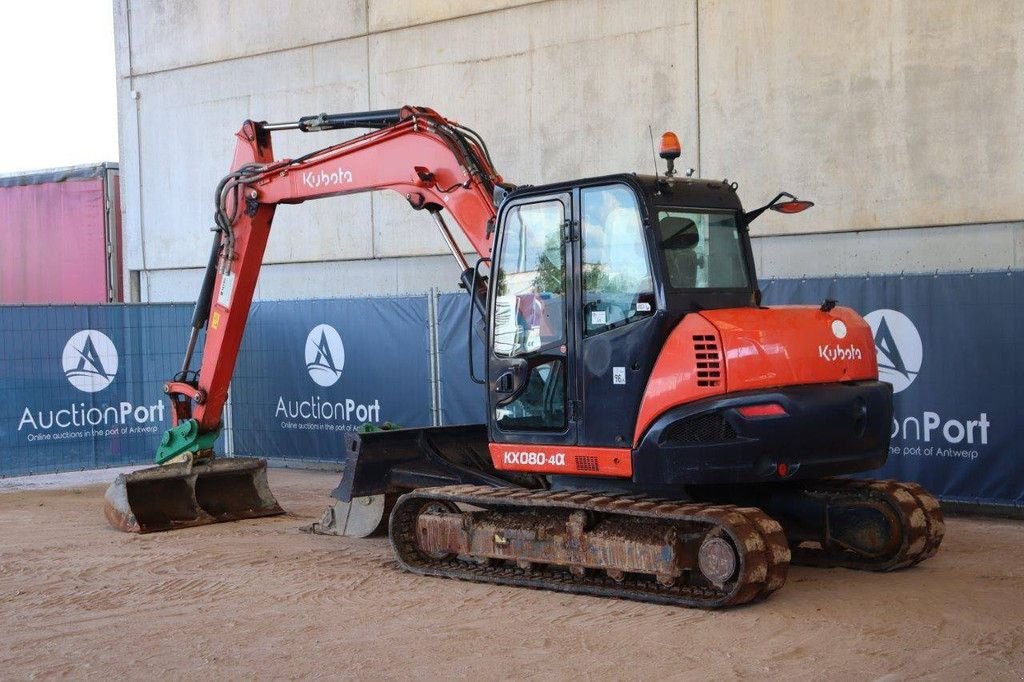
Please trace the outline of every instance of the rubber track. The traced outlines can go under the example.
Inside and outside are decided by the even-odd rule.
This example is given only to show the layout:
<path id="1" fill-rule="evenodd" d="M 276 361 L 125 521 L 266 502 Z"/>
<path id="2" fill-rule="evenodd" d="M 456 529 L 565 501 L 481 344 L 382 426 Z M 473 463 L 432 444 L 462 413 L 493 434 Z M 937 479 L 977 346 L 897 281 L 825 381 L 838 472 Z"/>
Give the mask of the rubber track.
<path id="1" fill-rule="evenodd" d="M 634 495 L 565 491 L 545 491 L 460 485 L 416 490 L 400 498 L 390 518 L 390 537 L 399 562 L 404 569 L 418 574 L 634 600 L 654 603 L 707 608 L 733 606 L 765 598 L 784 585 L 790 558 L 790 550 L 781 526 L 758 509 L 721 505 L 676 502 Z M 419 552 L 416 541 L 416 520 L 423 501 L 440 500 L 500 511 L 538 509 L 586 510 L 604 515 L 643 517 L 662 522 L 695 522 L 723 528 L 736 547 L 744 550 L 736 577 L 721 590 L 711 585 L 677 585 L 666 587 L 659 585 L 653 577 L 627 573 L 623 582 L 616 582 L 599 570 L 589 571 L 582 577 L 574 576 L 566 570 L 537 565 L 526 571 L 510 562 L 481 562 L 457 558 L 441 560 L 432 559 Z"/>
<path id="2" fill-rule="evenodd" d="M 938 501 L 922 487 L 915 483 L 890 480 L 848 479 L 824 479 L 810 482 L 803 490 L 813 495 L 831 497 L 837 501 L 843 499 L 884 501 L 897 512 L 902 524 L 904 535 L 899 551 L 892 556 L 875 559 L 865 559 L 840 548 L 832 551 L 824 549 L 793 547 L 792 563 L 796 565 L 829 566 L 878 571 L 892 571 L 915 565 L 936 554 L 944 535 L 944 520 Z"/>

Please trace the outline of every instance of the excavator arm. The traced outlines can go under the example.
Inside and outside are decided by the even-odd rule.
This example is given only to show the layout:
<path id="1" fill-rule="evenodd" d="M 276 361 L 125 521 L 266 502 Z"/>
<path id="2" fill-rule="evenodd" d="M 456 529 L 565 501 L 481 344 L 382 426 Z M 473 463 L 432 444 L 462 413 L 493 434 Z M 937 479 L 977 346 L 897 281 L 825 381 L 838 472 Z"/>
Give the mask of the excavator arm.
<path id="1" fill-rule="evenodd" d="M 508 188 L 494 169 L 483 141 L 476 133 L 425 108 L 405 108 L 349 114 L 309 116 L 290 123 L 245 122 L 238 133 L 232 170 L 217 187 L 214 237 L 206 272 L 193 315 L 190 336 L 181 370 L 163 387 L 172 404 L 172 427 L 164 433 L 155 458 L 160 466 L 119 475 L 105 495 L 105 514 L 112 527 L 131 532 L 149 532 L 284 513 L 268 486 L 265 460 L 254 458 L 214 459 L 213 447 L 221 429 L 223 410 L 260 270 L 276 207 L 326 197 L 385 189 L 401 193 L 414 209 L 429 211 L 462 271 L 462 279 L 480 307 L 483 292 L 441 214 L 449 213 L 480 256 L 489 256 L 497 203 Z M 284 130 L 311 132 L 354 128 L 371 129 L 367 134 L 293 159 L 274 159 L 271 141 L 272 132 Z M 202 331 L 206 329 L 200 369 L 192 371 L 193 356 Z"/>
<path id="2" fill-rule="evenodd" d="M 203 286 L 193 315 L 191 335 L 182 369 L 164 388 L 172 403 L 174 427 L 166 434 L 156 456 L 157 463 L 212 454 L 212 445 L 220 430 L 223 410 L 277 205 L 382 189 L 401 193 L 414 209 L 430 211 L 466 280 L 471 271 L 441 214 L 447 211 L 481 257 L 490 255 L 496 200 L 505 187 L 490 160 L 485 144 L 476 133 L 425 108 L 405 107 L 401 109 L 302 118 L 298 122 L 271 124 L 246 121 L 238 132 L 232 170 L 219 185 L 216 194 L 216 222 L 214 241 Z M 372 132 L 294 159 L 274 160 L 271 142 L 272 131 L 293 129 L 309 132 L 349 128 L 373 128 Z M 195 374 L 189 367 L 201 329 L 206 329 L 200 369 Z"/>

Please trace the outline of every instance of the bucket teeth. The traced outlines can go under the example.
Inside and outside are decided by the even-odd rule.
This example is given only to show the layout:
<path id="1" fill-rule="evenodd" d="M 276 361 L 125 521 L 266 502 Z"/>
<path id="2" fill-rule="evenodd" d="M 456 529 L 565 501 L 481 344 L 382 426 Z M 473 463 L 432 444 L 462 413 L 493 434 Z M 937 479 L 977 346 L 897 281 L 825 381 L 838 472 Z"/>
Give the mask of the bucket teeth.
<path id="1" fill-rule="evenodd" d="M 203 464 L 176 464 L 149 468 L 118 476 L 106 491 L 104 508 L 105 516 L 112 527 L 127 532 L 147 533 L 214 523 L 275 515 L 284 513 L 271 491 L 267 480 L 265 460 L 253 458 L 213 459 Z"/>

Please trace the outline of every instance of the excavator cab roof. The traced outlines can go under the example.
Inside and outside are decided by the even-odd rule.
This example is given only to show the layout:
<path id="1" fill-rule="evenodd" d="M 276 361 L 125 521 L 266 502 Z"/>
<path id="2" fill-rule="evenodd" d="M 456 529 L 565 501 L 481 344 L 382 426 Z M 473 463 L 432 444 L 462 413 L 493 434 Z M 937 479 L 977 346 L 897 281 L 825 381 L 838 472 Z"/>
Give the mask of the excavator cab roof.
<path id="1" fill-rule="evenodd" d="M 592 186 L 619 183 L 629 185 L 644 199 L 644 203 L 714 210 L 733 210 L 742 212 L 743 208 L 732 183 L 710 179 L 644 175 L 633 173 L 621 173 L 539 185 L 521 185 L 507 195 L 502 202 L 535 194 L 545 194 Z"/>

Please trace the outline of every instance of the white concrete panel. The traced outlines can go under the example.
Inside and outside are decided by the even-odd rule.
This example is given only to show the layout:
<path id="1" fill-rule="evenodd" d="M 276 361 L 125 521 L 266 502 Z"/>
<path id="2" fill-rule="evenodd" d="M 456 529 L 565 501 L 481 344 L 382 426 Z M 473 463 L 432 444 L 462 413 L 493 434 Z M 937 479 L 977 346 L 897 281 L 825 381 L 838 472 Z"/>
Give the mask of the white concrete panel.
<path id="1" fill-rule="evenodd" d="M 264 266 L 255 293 L 255 300 L 277 300 L 330 298 L 356 296 L 363 297 L 423 294 L 433 287 L 445 292 L 458 291 L 459 273 L 452 257 L 429 257 L 403 258 L 333 262 L 274 264 Z M 204 270 L 198 268 L 152 271 L 143 290 L 151 302 L 193 302 L 198 294 Z"/>
<path id="2" fill-rule="evenodd" d="M 349 41 L 256 57 L 236 62 L 207 65 L 135 78 L 140 95 L 142 126 L 142 204 L 148 268 L 200 267 L 205 261 L 213 210 L 213 190 L 230 166 L 236 142 L 234 134 L 249 116 L 263 120 L 294 120 L 305 114 L 366 109 L 365 37 Z M 265 262 L 364 258 L 372 256 L 372 230 L 369 218 L 369 197 L 360 196 L 279 208 Z M 288 130 L 274 135 L 275 156 L 294 157 L 344 139 L 340 133 L 308 134 Z"/>
<path id="3" fill-rule="evenodd" d="M 770 238 L 751 239 L 751 248 L 756 271 L 759 276 L 763 269 L 764 243 L 772 239 Z"/>
<path id="4" fill-rule="evenodd" d="M 694 2 L 651 3 L 634 0 L 597 5 L 577 0 L 558 0 L 370 36 L 370 101 L 374 109 L 415 103 L 428 106 L 475 129 L 487 141 L 499 171 L 511 182 L 536 184 L 622 171 L 654 172 L 648 125 L 657 133 L 671 127 L 679 133 L 686 149 L 682 162 L 692 162 L 696 128 Z M 396 201 L 375 201 L 376 255 L 385 256 L 413 253 L 443 252 L 441 240 L 411 243 L 404 237 L 407 214 Z"/>
<path id="5" fill-rule="evenodd" d="M 155 103 L 149 94 L 155 91 L 140 84 L 143 89 L 141 104 L 141 141 L 139 151 L 142 162 L 141 187 L 141 214 L 146 266 L 150 268 L 204 266 L 209 253 L 214 210 L 214 191 L 219 180 L 228 172 L 234 149 L 234 133 L 248 114 L 248 97 L 242 97 L 212 101 L 189 101 L 184 95 L 178 102 L 162 98 Z"/>
<path id="6" fill-rule="evenodd" d="M 198 297 L 204 274 L 204 269 L 190 269 L 149 271 L 145 276 L 142 283 L 142 302 L 181 302 L 194 303 Z"/>
<path id="7" fill-rule="evenodd" d="M 374 255 L 379 258 L 446 254 L 450 255 L 450 251 L 432 219 L 426 211 L 417 211 L 411 208 L 408 202 L 398 193 L 387 191 L 373 193 Z M 472 251 L 472 247 L 451 215 L 446 212 L 442 214 L 454 237 L 464 252 Z"/>
<path id="8" fill-rule="evenodd" d="M 1024 265 L 1019 261 L 1020 245 L 1024 244 L 1024 223 L 993 224 L 801 235 L 783 235 L 755 238 L 752 243 L 761 279 L 879 274 L 1000 270 Z M 450 256 L 421 257 L 309 263 L 272 264 L 264 266 L 256 292 L 256 300 L 271 300 L 421 294 L 433 287 L 443 291 L 458 291 L 458 268 Z M 143 287 L 144 300 L 186 302 L 194 301 L 202 280 L 202 268 L 151 271 Z"/>
<path id="9" fill-rule="evenodd" d="M 767 215 L 757 223 L 760 234 L 1016 220 L 1024 216 L 1024 124 L 1024 3 L 1008 0 L 930 2 L 926 1 L 822 2 L 815 0 L 777 0 L 773 2 L 706 0 L 699 4 L 701 156 L 704 176 L 735 178 L 751 206 L 784 188 L 819 202 L 815 210 L 796 216 Z"/>
<path id="10" fill-rule="evenodd" d="M 414 2 L 404 2 L 393 0 L 368 0 L 368 19 L 370 32 L 378 32 L 478 14 L 536 2 L 538 0 L 418 0 Z"/>
<path id="11" fill-rule="evenodd" d="M 1015 259 L 1015 242 L 1020 243 L 1024 234 L 1024 223 L 997 223 L 991 224 L 799 235 L 761 237 L 753 240 L 755 251 L 762 252 L 757 274 L 762 278 L 816 276 L 935 272 L 997 270 L 1021 266 Z"/>
<path id="12" fill-rule="evenodd" d="M 361 194 L 306 202 L 299 205 L 280 206 L 277 210 L 265 262 L 281 262 L 373 258 L 373 237 L 369 194 Z M 292 82 L 286 89 L 264 94 L 255 91 L 250 99 L 250 112 L 255 119 L 273 121 L 293 121 L 307 115 L 367 110 L 366 38 L 358 38 L 310 48 L 310 72 L 305 82 Z M 321 133 L 304 133 L 297 131 L 279 131 L 272 135 L 275 158 L 294 158 L 359 135 L 366 131 L 336 131 Z"/>
<path id="13" fill-rule="evenodd" d="M 127 280 L 130 270 L 144 270 L 143 247 L 143 235 L 141 230 L 140 183 L 140 162 L 137 145 L 139 133 L 137 124 L 136 103 L 131 96 L 131 81 L 126 78 L 118 78 L 117 85 L 118 129 L 119 139 L 119 165 L 122 220 L 122 242 L 123 266 L 125 281 L 124 291 L 128 292 Z"/>
<path id="14" fill-rule="evenodd" d="M 1018 223 L 1015 231 L 1014 246 L 1014 267 L 1018 269 L 1024 268 L 1024 223 Z"/>
<path id="15" fill-rule="evenodd" d="M 297 2 L 269 0 L 117 0 L 129 3 L 132 73 L 142 74 L 307 46 L 366 34 L 366 0 L 304 0 Z"/>
<path id="16" fill-rule="evenodd" d="M 112 0 L 115 49 L 115 66 L 117 77 L 122 78 L 130 75 L 130 56 L 128 6 L 130 0 Z"/>
<path id="17" fill-rule="evenodd" d="M 444 293 L 463 291 L 460 287 L 460 269 L 456 261 L 450 254 L 445 256 L 425 257 L 397 259 L 395 294 L 418 293 L 434 288 Z M 476 259 L 475 252 L 464 254 L 468 262 L 472 265 Z"/>

